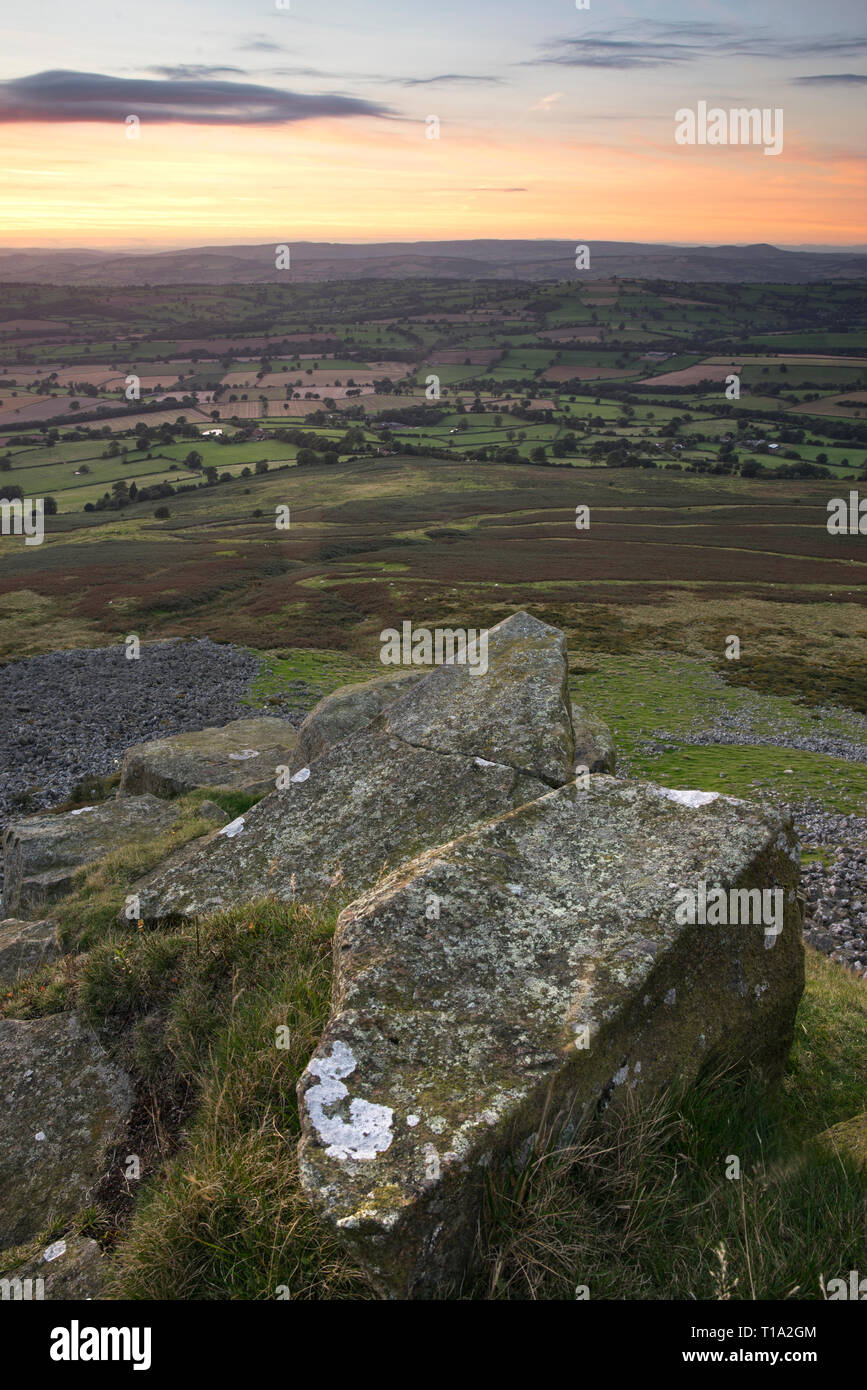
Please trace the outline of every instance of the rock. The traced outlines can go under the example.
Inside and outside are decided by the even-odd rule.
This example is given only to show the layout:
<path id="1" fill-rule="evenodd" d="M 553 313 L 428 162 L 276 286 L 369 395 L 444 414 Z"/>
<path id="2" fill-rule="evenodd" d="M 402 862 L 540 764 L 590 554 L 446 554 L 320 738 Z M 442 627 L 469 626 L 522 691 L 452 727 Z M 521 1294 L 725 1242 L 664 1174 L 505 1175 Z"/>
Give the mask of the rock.
<path id="1" fill-rule="evenodd" d="M 397 675 L 381 677 L 367 682 L 343 686 L 322 699 L 309 713 L 299 727 L 292 765 L 293 771 L 308 765 L 334 744 L 366 727 L 391 703 L 414 685 L 427 678 L 429 670 L 403 672 Z"/>
<path id="2" fill-rule="evenodd" d="M 591 774 L 602 773 L 613 775 L 616 769 L 616 755 L 613 735 L 608 725 L 600 718 L 581 706 L 572 702 L 571 710 L 574 739 L 574 767 L 585 766 Z"/>
<path id="3" fill-rule="evenodd" d="M 3 1277 L 10 1285 L 8 1296 L 35 1299 L 42 1298 L 46 1301 L 59 1300 L 90 1300 L 98 1297 L 102 1283 L 103 1259 L 101 1249 L 95 1240 L 77 1235 L 71 1234 L 51 1242 L 32 1257 L 5 1273 Z M 42 1283 L 41 1289 L 37 1283 L 40 1279 Z"/>
<path id="4" fill-rule="evenodd" d="M 150 795 L 117 799 L 57 815 L 36 816 L 13 822 L 3 834 L 4 873 L 4 906 L 9 913 L 37 912 L 69 891 L 77 869 L 135 840 L 154 836 L 168 829 L 178 817 L 176 808 Z"/>
<path id="5" fill-rule="evenodd" d="M 276 783 L 278 766 L 289 766 L 297 736 L 291 725 L 278 718 L 258 717 L 235 721 L 220 728 L 207 728 L 196 732 L 179 734 L 130 747 L 123 760 L 119 792 L 121 796 L 149 793 L 161 797 L 171 797 L 202 787 L 265 793 L 273 789 Z"/>
<path id="6" fill-rule="evenodd" d="M 508 767 L 481 762 L 470 757 L 415 748 L 387 735 L 372 736 L 366 729 L 325 751 L 310 767 L 298 771 L 284 790 L 276 791 L 188 852 L 182 851 L 131 889 L 140 897 L 140 918 L 148 923 L 194 916 L 272 894 L 283 900 L 315 897 L 341 884 L 340 891 L 353 894 L 374 883 L 386 869 L 543 793 L 545 785 Z"/>
<path id="7" fill-rule="evenodd" d="M 60 1014 L 30 1021 L 0 1019 L 0 1093 L 4 1101 L 4 1123 L 0 1136 L 0 1249 L 29 1240 L 83 1205 L 103 1172 L 108 1151 L 121 1140 L 134 1096 L 129 1078 L 108 1056 L 93 1033 L 83 1028 L 75 1014 Z"/>
<path id="8" fill-rule="evenodd" d="M 799 852 L 791 827 L 776 810 L 712 794 L 675 791 L 595 776 L 586 790 L 567 784 L 406 864 L 341 913 L 335 938 L 332 1017 L 298 1087 L 302 1127 L 299 1155 L 303 1187 L 325 1222 L 345 1239 L 383 1294 L 422 1297 L 454 1293 L 470 1261 L 487 1175 L 526 1157 L 542 1125 L 568 1143 L 601 1105 L 639 1088 L 644 1095 L 729 1057 L 758 1064 L 769 1078 L 778 1077 L 787 1055 L 805 975 L 797 895 Z M 701 881 L 730 888 L 782 888 L 785 907 L 784 928 L 768 950 L 763 926 L 678 925 L 678 889 L 698 891 Z"/>
<path id="9" fill-rule="evenodd" d="M 824 1131 L 813 1142 L 820 1147 L 840 1155 L 851 1162 L 867 1174 L 867 1110 Z"/>
<path id="10" fill-rule="evenodd" d="M 221 807 L 211 800 L 203 800 L 198 807 L 198 815 L 203 819 L 214 821 L 221 825 L 226 823 L 231 819 L 230 815 L 226 812 Z"/>
<path id="11" fill-rule="evenodd" d="M 0 985 L 7 987 L 16 984 L 18 980 L 31 974 L 42 965 L 56 958 L 61 953 L 54 921 L 48 920 L 31 922 L 14 919 L 0 920 Z"/>
<path id="12" fill-rule="evenodd" d="M 374 725 L 417 747 L 476 756 L 513 767 L 555 786 L 564 784 L 572 775 L 574 744 L 568 690 L 566 643 L 564 633 L 520 611 L 487 631 L 488 670 L 477 674 L 469 664 L 442 664 L 386 709 Z"/>

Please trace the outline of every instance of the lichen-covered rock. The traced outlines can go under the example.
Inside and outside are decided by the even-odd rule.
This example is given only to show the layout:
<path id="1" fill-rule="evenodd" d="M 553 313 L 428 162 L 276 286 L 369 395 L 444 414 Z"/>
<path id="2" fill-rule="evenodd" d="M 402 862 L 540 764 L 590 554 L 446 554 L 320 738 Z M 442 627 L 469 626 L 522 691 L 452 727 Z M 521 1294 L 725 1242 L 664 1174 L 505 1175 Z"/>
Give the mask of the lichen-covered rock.
<path id="1" fill-rule="evenodd" d="M 57 815 L 33 816 L 14 822 L 7 827 L 3 837 L 5 877 L 3 895 L 4 908 L 10 915 L 23 912 L 36 913 L 68 892 L 78 868 L 132 842 L 154 836 L 169 828 L 177 818 L 177 810 L 168 803 L 150 795 L 117 799 Z"/>
<path id="2" fill-rule="evenodd" d="M 591 774 L 603 773 L 613 775 L 616 769 L 616 756 L 614 740 L 610 727 L 600 718 L 582 706 L 577 705 L 573 702 L 571 706 L 572 721 L 574 737 L 574 768 L 586 767 Z"/>
<path id="3" fill-rule="evenodd" d="M 0 1135 L 0 1249 L 27 1241 L 83 1205 L 102 1174 L 109 1149 L 121 1140 L 134 1096 L 128 1075 L 111 1060 L 93 1033 L 83 1028 L 75 1014 L 61 1014 L 30 1021 L 0 1019 L 0 1094 L 4 1103 L 4 1117 Z"/>
<path id="4" fill-rule="evenodd" d="M 374 725 L 417 747 L 481 757 L 517 768 L 556 787 L 570 780 L 575 755 L 569 698 L 565 634 L 520 611 L 489 630 L 487 636 L 487 671 L 475 671 L 469 663 L 441 665 L 386 708 Z"/>
<path id="5" fill-rule="evenodd" d="M 199 915 L 254 898 L 272 895 L 284 900 L 317 897 L 340 883 L 342 892 L 353 894 L 375 882 L 383 872 L 422 851 L 543 793 L 545 785 L 509 767 L 466 756 L 435 753 L 413 747 L 387 735 L 372 736 L 365 730 L 333 747 L 242 816 L 184 853 L 178 854 L 131 889 L 140 899 L 140 918 L 147 923 Z"/>
<path id="6" fill-rule="evenodd" d="M 98 1298 L 102 1285 L 104 1260 L 101 1249 L 95 1240 L 75 1234 L 68 1234 L 51 1242 L 0 1276 L 0 1282 L 8 1291 L 9 1299 L 57 1301 L 61 1300 L 83 1301 Z"/>
<path id="7" fill-rule="evenodd" d="M 60 953 L 55 923 L 51 920 L 25 921 L 15 919 L 0 920 L 0 985 L 8 987 L 31 974 L 40 966 L 56 958 Z"/>
<path id="8" fill-rule="evenodd" d="M 404 672 L 341 687 L 325 697 L 309 712 L 299 727 L 292 763 L 293 770 L 309 765 L 330 747 L 366 727 L 391 703 L 429 675 L 429 670 Z"/>
<path id="9" fill-rule="evenodd" d="M 227 725 L 179 734 L 130 747 L 123 760 L 119 792 L 121 796 L 149 793 L 159 797 L 171 797 L 202 787 L 267 793 L 276 786 L 277 768 L 290 765 L 296 739 L 295 731 L 287 722 L 273 717 L 257 717 L 235 721 Z"/>
<path id="10" fill-rule="evenodd" d="M 800 854 L 789 822 L 775 810 L 707 793 L 678 792 L 602 776 L 562 787 L 406 864 L 341 913 L 334 945 L 335 971 L 331 1019 L 298 1087 L 303 1131 L 299 1152 L 303 1186 L 325 1221 L 345 1238 L 384 1294 L 423 1297 L 455 1290 L 468 1264 L 487 1175 L 505 1161 L 522 1161 L 542 1123 L 571 1140 L 596 1109 L 630 1089 L 648 1093 L 729 1057 L 756 1063 L 770 1078 L 779 1075 L 790 1045 L 805 971 L 797 890 Z M 781 931 L 761 925 L 707 925 L 683 923 L 681 891 L 700 893 L 702 883 L 730 890 L 780 890 Z"/>
<path id="11" fill-rule="evenodd" d="M 815 1146 L 839 1155 L 867 1173 L 867 1110 L 847 1120 L 830 1127 L 817 1136 L 813 1142 Z"/>

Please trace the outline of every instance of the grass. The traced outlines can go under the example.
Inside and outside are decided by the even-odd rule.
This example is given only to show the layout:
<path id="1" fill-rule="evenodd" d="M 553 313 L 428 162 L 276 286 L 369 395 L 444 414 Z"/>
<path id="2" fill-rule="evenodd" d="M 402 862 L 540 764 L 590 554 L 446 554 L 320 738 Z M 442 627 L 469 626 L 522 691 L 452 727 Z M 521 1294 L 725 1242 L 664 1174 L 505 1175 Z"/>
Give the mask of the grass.
<path id="1" fill-rule="evenodd" d="M 770 796 L 782 802 L 801 803 L 808 800 L 841 814 L 861 814 L 867 801 L 867 766 L 820 754 L 784 748 L 729 745 L 680 747 L 655 757 L 634 756 L 630 769 L 631 773 L 675 788 L 712 790 L 747 799 L 758 796 Z"/>
<path id="2" fill-rule="evenodd" d="M 119 1249 L 109 1296 L 136 1299 L 244 1299 L 367 1296 L 367 1286 L 338 1246 L 319 1226 L 301 1195 L 294 1150 L 300 1133 L 294 1086 L 322 1031 L 329 1008 L 331 938 L 336 911 L 265 901 L 237 913 L 223 914 L 186 931 L 104 943 L 92 952 L 80 979 L 79 999 L 84 1016 L 97 1027 L 122 1032 L 127 1059 L 158 1096 L 182 1078 L 197 1096 L 197 1109 L 178 1152 L 147 1186 Z"/>
<path id="3" fill-rule="evenodd" d="M 608 1111 L 578 1145 L 564 1149 L 542 1144 L 527 1168 L 490 1191 L 481 1238 L 482 1275 L 472 1292 L 475 1297 L 491 1299 L 575 1299 L 584 1285 L 593 1299 L 819 1299 L 825 1282 L 863 1264 L 867 1253 L 867 1181 L 854 1165 L 805 1143 L 828 1125 L 864 1109 L 861 1069 L 867 1045 L 867 989 L 808 948 L 807 986 L 797 1022 L 795 1043 L 782 1089 L 768 1094 L 755 1078 L 739 1079 L 730 1074 L 705 1079 L 684 1096 L 670 1091 L 639 1107 L 632 1096 L 624 1108 Z"/>
<path id="4" fill-rule="evenodd" d="M 266 705 L 271 701 L 280 701 L 286 694 L 292 682 L 302 682 L 313 691 L 317 699 L 344 685 L 370 679 L 381 673 L 372 662 L 360 660 L 346 653 L 324 649 L 297 649 L 286 651 L 254 651 L 255 655 L 261 657 L 262 663 L 243 701 L 254 706 Z"/>
<path id="5" fill-rule="evenodd" d="M 247 811 L 261 797 L 242 792 L 202 788 L 176 799 L 178 818 L 171 830 L 126 846 L 81 869 L 70 893 L 51 909 L 65 954 L 60 960 L 42 967 L 10 988 L 0 1003 L 0 1017 L 32 1018 L 60 1011 L 74 1003 L 78 966 L 85 953 L 106 938 L 113 939 L 117 931 L 116 920 L 136 882 L 184 846 L 215 829 L 215 822 L 200 815 L 199 808 L 204 800 L 216 801 L 231 819 Z M 86 783 L 59 810 L 81 803 Z M 94 779 L 92 786 L 110 787 L 115 779 Z M 135 924 L 130 921 L 129 933 L 135 932 Z"/>

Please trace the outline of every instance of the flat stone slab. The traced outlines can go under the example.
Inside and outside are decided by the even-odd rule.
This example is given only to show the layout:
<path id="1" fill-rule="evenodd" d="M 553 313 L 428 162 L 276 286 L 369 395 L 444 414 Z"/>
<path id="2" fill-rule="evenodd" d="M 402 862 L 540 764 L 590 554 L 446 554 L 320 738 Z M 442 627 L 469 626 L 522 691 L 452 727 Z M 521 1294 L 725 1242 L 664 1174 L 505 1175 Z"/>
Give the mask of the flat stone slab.
<path id="1" fill-rule="evenodd" d="M 517 768 L 551 785 L 562 785 L 572 777 L 574 742 L 569 701 L 566 641 L 564 633 L 520 611 L 487 631 L 487 672 L 474 672 L 470 664 L 440 664 L 428 677 L 386 708 L 374 727 L 386 731 L 415 746 L 444 752 L 470 754 Z"/>
<path id="2" fill-rule="evenodd" d="M 55 1220 L 70 1215 L 83 1206 L 103 1172 L 109 1150 L 122 1139 L 134 1094 L 127 1074 L 111 1061 L 94 1034 L 83 1027 L 75 1014 L 59 1014 L 35 1020 L 0 1020 L 0 1092 L 4 1105 L 4 1119 L 0 1134 L 0 1249 L 23 1243 L 49 1228 Z"/>
<path id="3" fill-rule="evenodd" d="M 152 837 L 169 828 L 177 818 L 177 809 L 167 802 L 150 795 L 117 799 L 57 815 L 35 816 L 16 821 L 7 827 L 2 842 L 5 871 L 3 906 L 8 915 L 27 913 L 35 914 L 68 892 L 77 869 L 133 841 Z"/>
<path id="4" fill-rule="evenodd" d="M 31 1301 L 90 1300 L 99 1297 L 105 1261 L 98 1243 L 92 1239 L 72 1234 L 54 1240 L 17 1266 L 5 1272 L 2 1278 L 7 1280 L 9 1300 Z"/>
<path id="5" fill-rule="evenodd" d="M 428 676 L 429 672 L 425 670 L 403 672 L 341 687 L 322 699 L 308 714 L 299 727 L 292 765 L 293 771 L 308 765 L 335 744 L 367 727 L 390 704 Z"/>
<path id="6" fill-rule="evenodd" d="M 309 767 L 298 771 L 291 781 L 187 853 L 181 852 L 131 889 L 140 897 L 140 918 L 148 923 L 198 916 L 248 900 L 273 895 L 282 900 L 320 896 L 332 889 L 352 895 L 375 882 L 389 868 L 545 792 L 544 784 L 509 767 L 462 755 L 437 753 L 407 745 L 396 738 L 364 731 L 331 747 Z"/>
<path id="7" fill-rule="evenodd" d="M 126 752 L 122 765 L 119 792 L 123 796 L 150 793 L 159 797 L 172 797 L 201 787 L 268 792 L 276 786 L 278 767 L 289 766 L 296 743 L 296 731 L 285 721 L 271 717 L 258 717 L 234 721 L 222 727 L 207 728 L 132 746 Z"/>
<path id="8" fill-rule="evenodd" d="M 487 1175 L 507 1161 L 521 1163 L 542 1124 L 570 1141 L 597 1109 L 631 1089 L 649 1093 L 729 1056 L 759 1065 L 769 1077 L 779 1074 L 788 1051 L 805 974 L 797 885 L 800 853 L 789 822 L 776 810 L 702 792 L 681 792 L 599 776 L 552 792 L 408 863 L 343 911 L 338 921 L 331 1021 L 298 1086 L 302 1128 L 299 1154 L 303 1187 L 325 1222 L 344 1238 L 384 1294 L 422 1298 L 455 1291 L 469 1262 Z M 678 921 L 684 889 L 700 897 L 702 883 L 726 889 L 780 889 L 781 932 L 760 925 L 704 925 Z"/>
<path id="9" fill-rule="evenodd" d="M 52 920 L 26 921 L 15 919 L 0 920 L 0 985 L 7 987 L 14 985 L 21 979 L 30 975 L 41 966 L 58 957 L 62 953 L 57 938 L 56 925 Z"/>

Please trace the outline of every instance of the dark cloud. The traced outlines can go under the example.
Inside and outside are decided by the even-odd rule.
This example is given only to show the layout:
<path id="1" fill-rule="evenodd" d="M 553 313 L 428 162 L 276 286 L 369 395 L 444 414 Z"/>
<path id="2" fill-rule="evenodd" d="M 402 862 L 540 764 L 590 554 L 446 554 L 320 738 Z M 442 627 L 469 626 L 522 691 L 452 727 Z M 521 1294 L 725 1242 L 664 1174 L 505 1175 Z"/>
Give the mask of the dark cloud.
<path id="1" fill-rule="evenodd" d="M 283 45 L 273 41 L 262 38 L 254 37 L 239 46 L 245 50 L 261 52 L 282 52 L 286 51 Z"/>
<path id="2" fill-rule="evenodd" d="M 794 85 L 858 85 L 867 83 L 867 75 L 845 73 L 841 74 L 810 75 L 798 77 L 792 80 Z"/>
<path id="3" fill-rule="evenodd" d="M 398 79 L 401 85 L 408 87 L 446 83 L 496 84 L 500 84 L 505 80 L 497 76 L 482 76 L 462 74 L 443 74 L 435 76 L 422 78 L 406 78 Z"/>
<path id="4" fill-rule="evenodd" d="M 49 71 L 0 83 L 0 124 L 16 122 L 123 122 L 130 113 L 152 122 L 211 125 L 278 125 L 321 117 L 388 116 L 393 113 L 379 103 L 335 94 L 304 95 L 264 86 L 200 78 L 167 80 L 131 79 L 71 71 Z"/>
<path id="5" fill-rule="evenodd" d="M 773 59 L 793 59 L 807 55 L 840 58 L 856 56 L 867 52 L 867 37 L 844 35 L 790 38 L 765 30 L 744 31 L 711 22 L 638 21 L 624 29 L 599 31 L 580 37 L 569 37 L 548 41 L 538 58 L 527 61 L 526 65 L 549 65 L 606 69 L 640 69 L 682 65 L 704 58 L 749 57 Z"/>
<path id="6" fill-rule="evenodd" d="M 151 71 L 166 79 L 177 80 L 196 80 L 206 78 L 216 77 L 222 74 L 229 74 L 237 76 L 248 76 L 246 70 L 236 66 L 214 66 L 202 64 L 182 64 L 174 66 L 154 66 Z"/>

